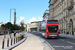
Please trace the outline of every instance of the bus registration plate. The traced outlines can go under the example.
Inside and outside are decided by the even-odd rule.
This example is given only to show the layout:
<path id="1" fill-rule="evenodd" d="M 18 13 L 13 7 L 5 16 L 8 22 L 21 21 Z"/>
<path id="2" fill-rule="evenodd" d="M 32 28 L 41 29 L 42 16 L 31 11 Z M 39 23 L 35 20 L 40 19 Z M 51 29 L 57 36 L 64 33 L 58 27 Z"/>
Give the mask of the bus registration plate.
<path id="1" fill-rule="evenodd" d="M 56 37 L 51 37 L 54 38 Z"/>

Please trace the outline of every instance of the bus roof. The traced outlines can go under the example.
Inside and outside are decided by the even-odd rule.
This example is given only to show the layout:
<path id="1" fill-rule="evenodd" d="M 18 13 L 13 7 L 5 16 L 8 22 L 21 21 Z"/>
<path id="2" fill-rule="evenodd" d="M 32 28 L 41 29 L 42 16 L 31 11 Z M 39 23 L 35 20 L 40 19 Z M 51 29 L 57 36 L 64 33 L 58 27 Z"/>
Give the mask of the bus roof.
<path id="1" fill-rule="evenodd" d="M 47 21 L 49 20 L 44 20 L 41 22 Z M 57 19 L 49 19 L 51 20 L 55 20 Z M 57 21 L 58 21 L 59 20 L 57 20 Z"/>
<path id="2" fill-rule="evenodd" d="M 50 19 L 52 20 L 56 20 L 57 19 Z M 48 20 L 47 19 L 47 21 L 48 21 Z M 57 20 L 57 21 L 58 21 L 59 20 Z"/>

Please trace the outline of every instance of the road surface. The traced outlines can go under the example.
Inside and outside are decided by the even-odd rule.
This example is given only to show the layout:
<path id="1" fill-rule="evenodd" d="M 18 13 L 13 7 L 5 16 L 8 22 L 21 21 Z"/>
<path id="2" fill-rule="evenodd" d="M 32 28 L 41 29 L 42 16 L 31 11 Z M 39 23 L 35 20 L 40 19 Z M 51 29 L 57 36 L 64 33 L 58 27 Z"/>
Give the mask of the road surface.
<path id="1" fill-rule="evenodd" d="M 75 50 L 75 39 L 70 38 L 62 36 L 59 36 L 59 39 L 46 39 L 43 37 L 42 37 L 41 33 L 37 32 L 29 32 L 32 34 L 39 36 L 45 40 L 56 50 Z"/>

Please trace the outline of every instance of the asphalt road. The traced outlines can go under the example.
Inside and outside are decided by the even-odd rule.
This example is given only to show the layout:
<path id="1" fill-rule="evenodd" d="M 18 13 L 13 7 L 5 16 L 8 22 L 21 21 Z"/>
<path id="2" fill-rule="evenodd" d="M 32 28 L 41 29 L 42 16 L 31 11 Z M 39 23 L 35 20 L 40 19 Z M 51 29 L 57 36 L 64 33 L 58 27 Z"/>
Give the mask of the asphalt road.
<path id="1" fill-rule="evenodd" d="M 37 32 L 30 32 L 30 33 L 41 37 L 47 41 L 55 50 L 75 50 L 75 39 L 70 38 L 62 36 L 59 36 L 59 39 L 46 39 L 43 37 L 42 37 L 41 33 Z"/>

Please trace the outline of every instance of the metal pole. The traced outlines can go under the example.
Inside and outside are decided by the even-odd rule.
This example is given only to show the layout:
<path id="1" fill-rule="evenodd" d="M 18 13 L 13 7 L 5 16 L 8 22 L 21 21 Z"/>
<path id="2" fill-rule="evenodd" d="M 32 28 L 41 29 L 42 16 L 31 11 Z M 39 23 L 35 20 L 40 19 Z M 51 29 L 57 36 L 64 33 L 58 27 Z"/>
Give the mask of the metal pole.
<path id="1" fill-rule="evenodd" d="M 10 10 L 10 23 L 11 21 L 11 8 Z"/>
<path id="2" fill-rule="evenodd" d="M 11 21 L 11 11 L 12 9 L 10 9 L 10 23 Z M 16 9 L 13 9 L 15 11 L 16 13 Z"/>
<path id="3" fill-rule="evenodd" d="M 11 22 L 11 10 L 13 9 L 10 9 L 10 24 Z M 10 29 L 9 27 L 9 33 L 11 39 Z M 10 25 L 9 24 L 9 26 L 10 26 Z"/>

